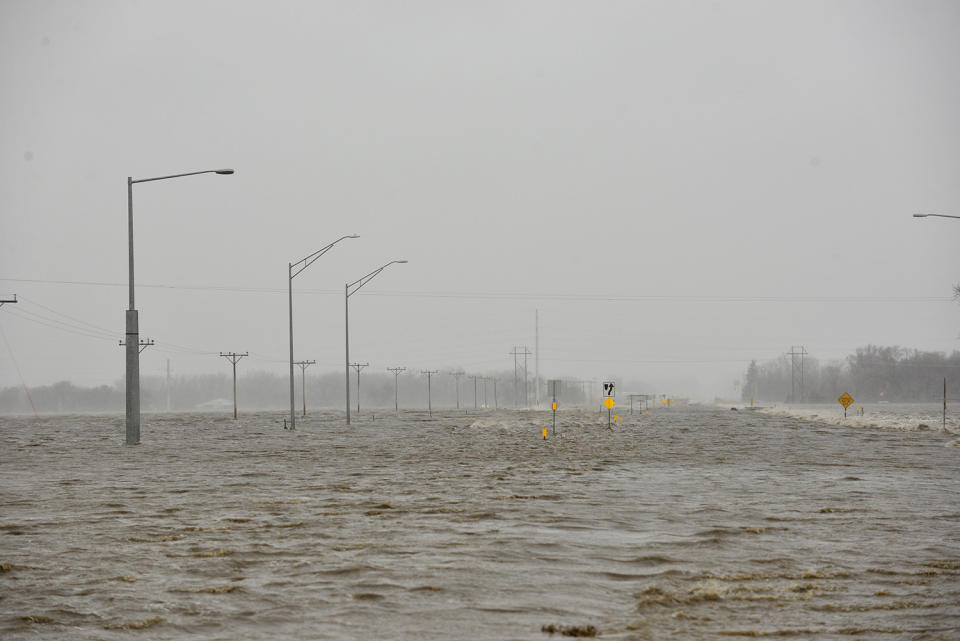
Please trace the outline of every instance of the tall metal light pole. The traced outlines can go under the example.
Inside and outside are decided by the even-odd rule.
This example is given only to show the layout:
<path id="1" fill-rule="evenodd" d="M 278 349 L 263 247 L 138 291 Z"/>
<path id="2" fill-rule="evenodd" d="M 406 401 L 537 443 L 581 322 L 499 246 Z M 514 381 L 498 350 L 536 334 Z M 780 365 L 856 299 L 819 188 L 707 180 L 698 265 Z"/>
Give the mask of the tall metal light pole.
<path id="1" fill-rule="evenodd" d="M 349 297 L 356 293 L 356 292 L 390 265 L 395 264 L 404 264 L 408 262 L 407 260 L 395 260 L 387 263 L 352 283 L 345 284 L 345 342 L 346 366 L 345 370 L 346 378 L 346 423 L 350 425 L 350 399 L 349 390 L 350 386 L 349 375 L 350 364 L 349 353 Z"/>
<path id="2" fill-rule="evenodd" d="M 134 249 L 133 216 L 133 185 L 137 183 L 149 182 L 210 173 L 225 175 L 234 174 L 234 169 L 219 169 L 192 172 L 141 179 L 127 178 L 128 193 L 128 237 L 129 269 L 128 285 L 129 289 L 129 306 L 125 313 L 126 355 L 126 445 L 137 445 L 140 441 L 140 396 L 139 363 L 140 345 L 138 323 L 138 313 L 135 307 L 134 292 Z"/>
<path id="3" fill-rule="evenodd" d="M 294 354 L 293 321 L 292 282 L 294 277 L 299 274 L 338 243 L 345 239 L 354 239 L 360 236 L 356 234 L 342 237 L 294 263 L 288 263 L 288 285 L 289 307 L 289 366 L 290 388 L 290 430 L 295 430 L 296 421 L 295 408 L 294 373 Z"/>

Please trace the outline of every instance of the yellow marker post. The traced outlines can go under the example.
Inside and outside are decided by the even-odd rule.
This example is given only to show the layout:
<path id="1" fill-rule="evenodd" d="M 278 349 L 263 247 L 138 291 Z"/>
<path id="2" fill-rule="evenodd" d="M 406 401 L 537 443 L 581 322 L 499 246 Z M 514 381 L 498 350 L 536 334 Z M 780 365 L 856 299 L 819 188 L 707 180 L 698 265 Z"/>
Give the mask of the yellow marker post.
<path id="1" fill-rule="evenodd" d="M 542 436 L 544 440 L 546 440 L 548 431 L 546 427 L 542 428 Z"/>

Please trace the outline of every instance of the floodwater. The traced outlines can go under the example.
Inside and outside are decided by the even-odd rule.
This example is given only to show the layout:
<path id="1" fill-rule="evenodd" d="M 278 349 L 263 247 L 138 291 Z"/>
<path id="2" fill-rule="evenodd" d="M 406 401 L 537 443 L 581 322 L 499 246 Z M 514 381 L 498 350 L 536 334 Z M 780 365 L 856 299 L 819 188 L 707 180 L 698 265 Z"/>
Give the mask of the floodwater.
<path id="1" fill-rule="evenodd" d="M 595 632 L 608 639 L 697 639 L 744 638 L 940 640 L 960 638 L 960 453 L 956 435 L 930 428 L 907 431 L 860 425 L 836 425 L 778 414 L 724 408 L 672 407 L 629 416 L 608 430 L 606 412 L 560 411 L 555 434 L 540 437 L 551 412 L 447 412 L 363 415 L 349 428 L 336 413 L 316 413 L 301 421 L 296 432 L 284 431 L 277 411 L 232 418 L 203 414 L 145 415 L 141 446 L 125 447 L 122 416 L 0 417 L 0 637 L 7 639 L 547 639 Z"/>

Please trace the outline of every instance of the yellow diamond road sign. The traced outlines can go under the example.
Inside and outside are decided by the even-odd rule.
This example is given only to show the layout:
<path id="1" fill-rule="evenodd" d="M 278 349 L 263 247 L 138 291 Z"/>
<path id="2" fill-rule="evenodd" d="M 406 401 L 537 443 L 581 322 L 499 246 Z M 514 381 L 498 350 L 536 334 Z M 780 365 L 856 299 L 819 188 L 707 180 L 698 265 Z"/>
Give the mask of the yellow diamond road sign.
<path id="1" fill-rule="evenodd" d="M 838 401 L 845 409 L 849 407 L 854 401 L 854 400 L 848 393 L 844 393 L 841 397 L 839 397 Z"/>
<path id="2" fill-rule="evenodd" d="M 612 398 L 608 397 L 604 400 L 603 404 L 609 408 L 607 409 L 611 409 L 615 404 L 615 402 Z"/>

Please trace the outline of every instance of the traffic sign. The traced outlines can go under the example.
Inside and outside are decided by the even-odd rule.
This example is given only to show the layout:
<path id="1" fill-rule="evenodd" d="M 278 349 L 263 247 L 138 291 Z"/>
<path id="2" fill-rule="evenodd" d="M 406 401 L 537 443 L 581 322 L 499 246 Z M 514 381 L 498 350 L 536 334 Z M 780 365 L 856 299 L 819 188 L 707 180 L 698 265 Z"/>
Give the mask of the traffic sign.
<path id="1" fill-rule="evenodd" d="M 603 382 L 603 390 L 604 396 L 609 397 L 615 397 L 615 383 L 611 381 L 606 381 L 608 382 Z"/>
<path id="2" fill-rule="evenodd" d="M 846 409 L 855 401 L 848 393 L 844 393 L 843 395 L 838 398 L 838 402 Z"/>
<path id="3" fill-rule="evenodd" d="M 607 409 L 611 409 L 615 404 L 615 401 L 611 397 L 608 397 L 604 400 L 603 404 L 609 408 Z"/>

